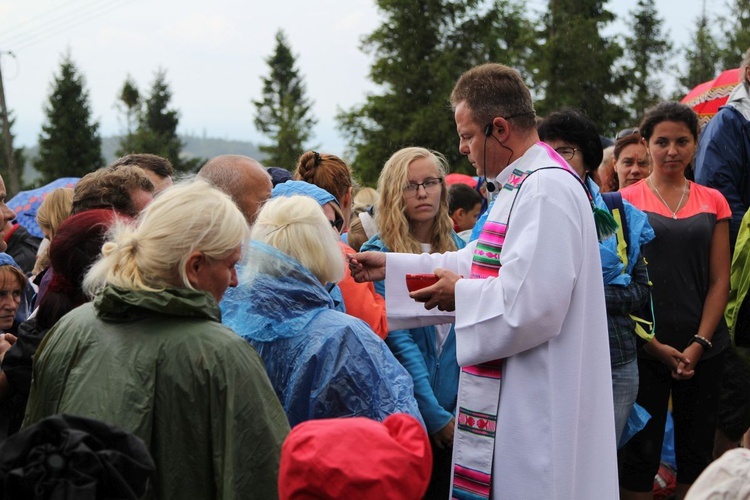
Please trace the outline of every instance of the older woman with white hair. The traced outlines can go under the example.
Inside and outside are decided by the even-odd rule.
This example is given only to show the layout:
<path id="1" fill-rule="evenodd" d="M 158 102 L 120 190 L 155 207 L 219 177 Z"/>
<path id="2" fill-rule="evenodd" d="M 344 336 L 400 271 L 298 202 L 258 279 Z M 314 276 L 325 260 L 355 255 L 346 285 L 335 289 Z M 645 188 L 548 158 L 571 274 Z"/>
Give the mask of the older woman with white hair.
<path id="1" fill-rule="evenodd" d="M 344 261 L 337 242 L 338 236 L 316 201 L 307 196 L 275 197 L 263 207 L 253 228 L 247 262 L 238 287 L 228 292 L 221 305 L 225 323 L 251 343 L 263 358 L 270 379 L 292 426 L 311 419 L 362 416 L 381 421 L 393 413 L 407 413 L 421 420 L 409 375 L 365 322 L 336 310 L 325 285 L 337 282 L 344 274 Z"/>
<path id="2" fill-rule="evenodd" d="M 63 317 L 48 333 L 38 351 L 25 423 L 26 427 L 52 414 L 65 413 L 94 418 L 124 428 L 144 440 L 157 466 L 148 496 L 158 498 L 271 498 L 277 495 L 276 481 L 281 445 L 290 428 L 256 352 L 221 323 L 218 303 L 227 287 L 237 285 L 235 266 L 248 231 L 245 219 L 229 197 L 200 180 L 170 187 L 142 212 L 134 226 L 120 222 L 102 249 L 103 255 L 84 279 L 84 290 L 96 297 Z"/>

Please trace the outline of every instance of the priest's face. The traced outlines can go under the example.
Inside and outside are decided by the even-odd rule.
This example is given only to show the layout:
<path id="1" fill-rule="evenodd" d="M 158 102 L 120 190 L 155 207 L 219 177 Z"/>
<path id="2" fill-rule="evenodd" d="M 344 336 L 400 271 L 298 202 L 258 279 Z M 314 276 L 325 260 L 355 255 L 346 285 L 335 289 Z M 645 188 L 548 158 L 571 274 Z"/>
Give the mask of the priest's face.
<path id="1" fill-rule="evenodd" d="M 456 106 L 454 115 L 457 127 L 457 132 L 459 136 L 459 152 L 466 156 L 479 175 L 494 179 L 507 164 L 502 148 L 492 136 L 493 129 L 491 124 L 481 124 L 475 121 L 473 113 L 463 100 Z M 489 125 L 490 135 L 485 134 Z"/>

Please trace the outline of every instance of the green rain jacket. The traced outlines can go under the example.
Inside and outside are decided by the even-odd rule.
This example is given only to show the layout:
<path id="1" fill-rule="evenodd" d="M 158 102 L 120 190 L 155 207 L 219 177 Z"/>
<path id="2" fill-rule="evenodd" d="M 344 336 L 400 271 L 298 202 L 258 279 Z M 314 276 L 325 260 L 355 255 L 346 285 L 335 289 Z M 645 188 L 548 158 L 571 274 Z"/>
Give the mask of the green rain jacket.
<path id="1" fill-rule="evenodd" d="M 277 497 L 277 477 L 282 443 L 289 431 L 288 421 L 269 381 L 262 360 L 248 343 L 220 323 L 220 310 L 214 298 L 207 292 L 173 288 L 160 292 L 133 292 L 109 286 L 91 303 L 81 306 L 62 318 L 45 337 L 35 357 L 32 386 L 24 424 L 24 428 L 52 414 L 64 413 L 92 417 L 131 431 L 146 442 L 157 467 L 147 498 L 172 499 L 265 499 Z"/>
<path id="2" fill-rule="evenodd" d="M 732 259 L 730 279 L 730 291 L 725 312 L 725 318 L 733 343 L 741 359 L 750 364 L 750 349 L 747 345 L 748 339 L 744 339 L 738 343 L 738 337 L 743 335 L 736 330 L 739 323 L 743 318 L 747 328 L 747 314 L 744 318 L 740 315 L 747 310 L 742 307 L 750 290 L 750 209 L 743 216 L 739 229 Z"/>

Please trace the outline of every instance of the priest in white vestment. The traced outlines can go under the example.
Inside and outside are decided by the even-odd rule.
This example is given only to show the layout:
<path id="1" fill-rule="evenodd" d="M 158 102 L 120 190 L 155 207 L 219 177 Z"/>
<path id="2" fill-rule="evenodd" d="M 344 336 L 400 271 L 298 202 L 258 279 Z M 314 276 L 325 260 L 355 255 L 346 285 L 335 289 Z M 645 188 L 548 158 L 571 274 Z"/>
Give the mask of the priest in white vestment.
<path id="1" fill-rule="evenodd" d="M 597 235 L 590 198 L 578 177 L 552 149 L 537 140 L 531 96 L 517 72 L 500 64 L 487 64 L 471 69 L 460 78 L 451 96 L 462 151 L 481 175 L 486 175 L 500 189 L 478 240 L 458 252 L 419 255 L 359 253 L 353 256 L 351 267 L 356 279 L 386 279 L 386 304 L 390 328 L 443 323 L 455 315 L 458 363 L 462 367 L 454 443 L 452 497 L 459 499 L 618 499 L 615 432 L 606 315 Z M 405 282 L 405 273 L 434 273 L 441 278 L 437 284 L 409 295 Z"/>

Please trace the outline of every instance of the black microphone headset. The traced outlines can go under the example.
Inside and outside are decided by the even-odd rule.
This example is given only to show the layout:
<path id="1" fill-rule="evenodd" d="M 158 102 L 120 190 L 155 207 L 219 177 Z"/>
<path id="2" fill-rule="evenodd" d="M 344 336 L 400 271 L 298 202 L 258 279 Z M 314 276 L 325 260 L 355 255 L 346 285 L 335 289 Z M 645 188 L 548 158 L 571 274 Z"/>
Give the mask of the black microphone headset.
<path id="1" fill-rule="evenodd" d="M 484 132 L 485 138 L 484 142 L 483 151 L 483 163 L 485 170 L 485 179 L 486 177 L 486 145 L 488 137 L 493 137 L 498 143 L 502 147 L 507 150 L 511 153 L 509 160 L 513 157 L 514 151 L 510 148 L 504 145 L 498 138 L 493 135 L 493 124 L 491 123 L 486 126 Z M 498 189 L 494 182 L 487 180 L 487 191 L 492 193 Z"/>

